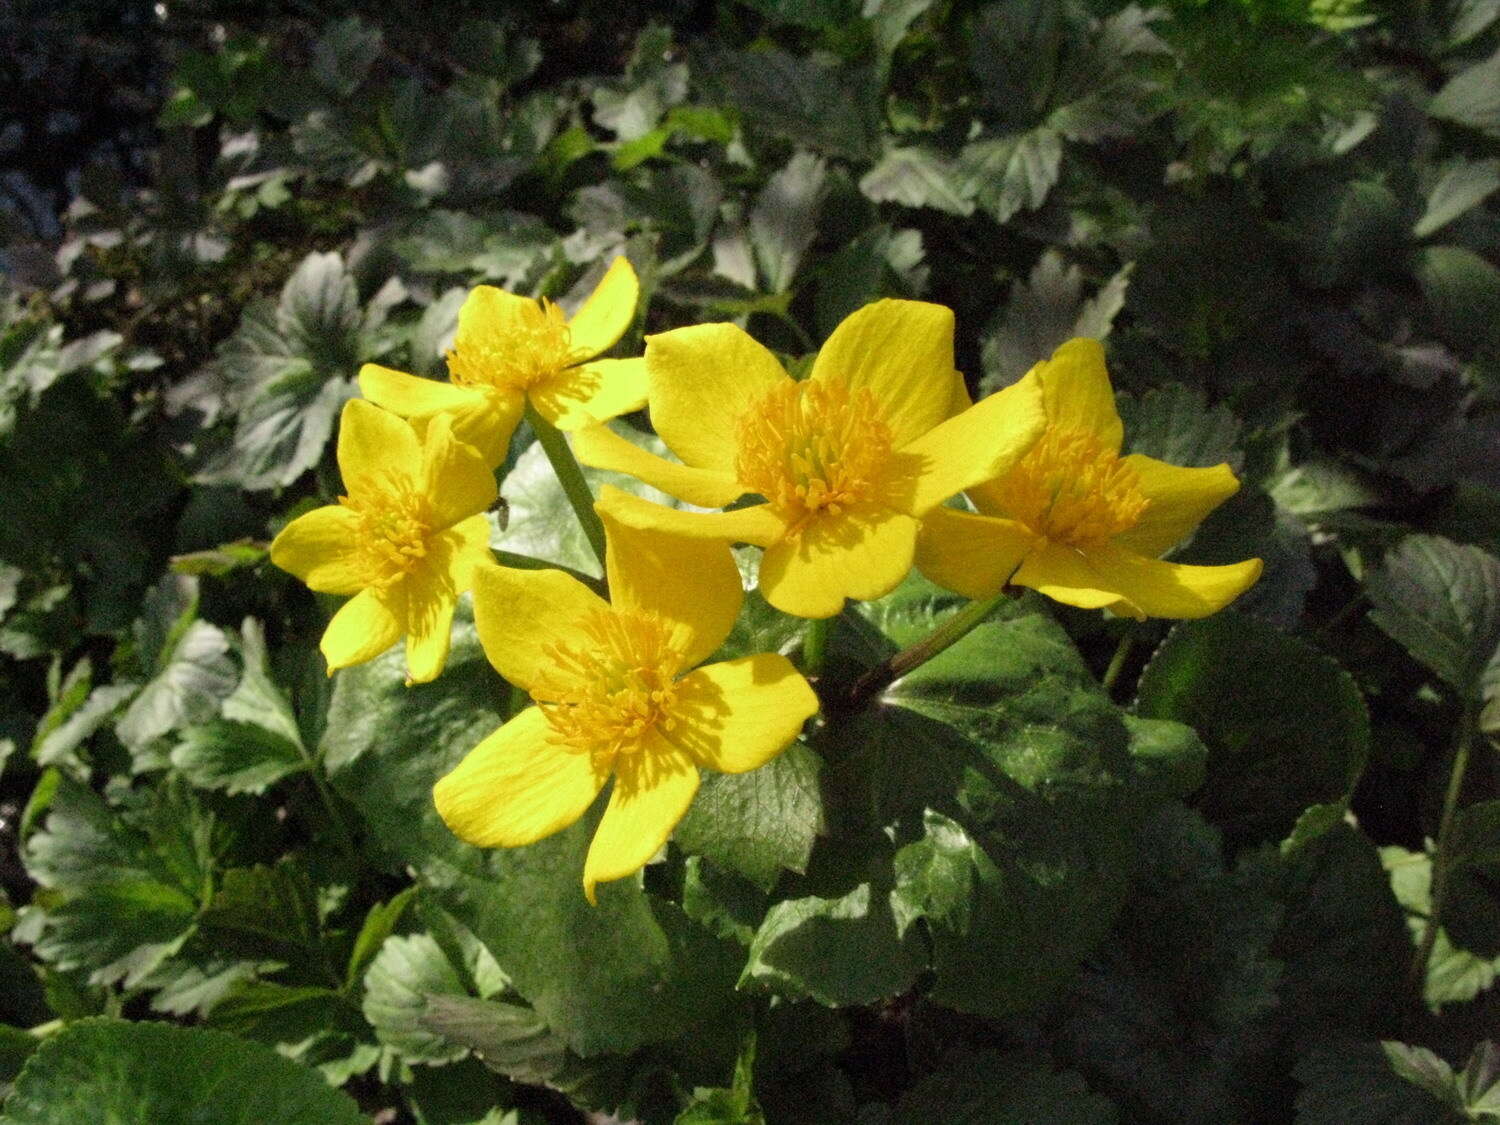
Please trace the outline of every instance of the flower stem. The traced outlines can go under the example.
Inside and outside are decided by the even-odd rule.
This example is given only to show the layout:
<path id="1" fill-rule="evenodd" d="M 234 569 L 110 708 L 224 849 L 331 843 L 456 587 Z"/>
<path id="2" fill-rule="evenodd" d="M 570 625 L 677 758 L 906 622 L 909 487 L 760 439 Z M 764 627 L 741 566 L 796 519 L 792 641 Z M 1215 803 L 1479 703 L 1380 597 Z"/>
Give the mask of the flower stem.
<path id="1" fill-rule="evenodd" d="M 846 703 L 848 710 L 856 710 L 888 685 L 935 657 L 960 640 L 990 616 L 997 607 L 1012 596 L 1006 592 L 1009 579 L 999 592 L 989 598 L 972 601 L 940 624 L 921 640 L 896 653 L 861 677 L 849 692 Z"/>
<path id="2" fill-rule="evenodd" d="M 1102 686 L 1106 694 L 1111 694 L 1114 686 L 1124 668 L 1134 644 L 1134 639 L 1132 635 L 1126 633 L 1121 639 L 1107 667 L 1102 680 Z"/>
<path id="3" fill-rule="evenodd" d="M 1411 965 L 1411 979 L 1418 992 L 1422 992 L 1428 966 L 1441 922 L 1441 915 L 1445 900 L 1451 866 L 1451 835 L 1474 738 L 1476 719 L 1474 706 L 1465 707 L 1456 736 L 1454 757 L 1440 822 L 1432 863 L 1432 876 L 1429 909 L 1421 939 Z"/>
<path id="4" fill-rule="evenodd" d="M 803 639 L 802 660 L 804 675 L 815 677 L 821 674 L 826 662 L 828 636 L 835 618 L 809 620 Z"/>
<path id="5" fill-rule="evenodd" d="M 602 523 L 594 509 L 594 498 L 584 477 L 581 468 L 562 433 L 536 411 L 528 401 L 524 412 L 555 473 L 589 543 L 602 567 L 605 561 L 605 536 Z"/>

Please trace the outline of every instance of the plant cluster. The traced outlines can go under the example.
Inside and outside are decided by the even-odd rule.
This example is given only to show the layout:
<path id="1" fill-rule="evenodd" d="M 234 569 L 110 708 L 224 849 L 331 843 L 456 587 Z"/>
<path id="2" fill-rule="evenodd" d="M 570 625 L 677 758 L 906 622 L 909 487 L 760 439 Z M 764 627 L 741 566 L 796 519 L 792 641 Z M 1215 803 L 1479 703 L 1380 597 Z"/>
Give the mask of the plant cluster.
<path id="1" fill-rule="evenodd" d="M 650 1122 L 1468 1122 L 1500 1117 L 1500 452 L 1500 2 L 1347 0 L 737 0 L 487 6 L 453 0 L 403 11 L 181 4 L 20 6 L 0 19 L 9 108 L 0 119 L 0 881 L 0 1122 L 23 1125 L 84 1120 L 481 1123 L 580 1122 L 591 1111 Z"/>

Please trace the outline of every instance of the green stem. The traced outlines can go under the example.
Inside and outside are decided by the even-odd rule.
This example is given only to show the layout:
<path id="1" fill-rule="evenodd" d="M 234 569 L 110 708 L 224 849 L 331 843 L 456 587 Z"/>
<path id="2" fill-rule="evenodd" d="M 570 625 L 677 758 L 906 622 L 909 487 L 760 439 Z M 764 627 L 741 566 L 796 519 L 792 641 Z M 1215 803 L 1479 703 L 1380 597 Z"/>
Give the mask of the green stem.
<path id="1" fill-rule="evenodd" d="M 348 826 L 337 808 L 335 798 L 324 776 L 320 757 L 315 758 L 303 750 L 303 757 L 307 764 L 307 771 L 335 829 L 335 835 L 341 850 L 345 853 L 348 858 L 358 863 L 360 856 Z"/>
<path id="2" fill-rule="evenodd" d="M 1432 877 L 1429 910 L 1422 936 L 1411 966 L 1412 982 L 1419 992 L 1423 990 L 1427 969 L 1440 925 L 1450 871 L 1452 829 L 1474 740 L 1475 713 L 1472 705 L 1465 707 L 1456 736 L 1455 752 L 1440 822 L 1432 864 Z"/>
<path id="3" fill-rule="evenodd" d="M 1110 694 L 1124 667 L 1134 644 L 1134 637 L 1127 633 L 1121 639 L 1111 659 L 1102 679 L 1102 685 L 1106 693 Z"/>
<path id="4" fill-rule="evenodd" d="M 1004 601 L 1010 597 L 1003 585 L 1001 591 L 990 598 L 973 601 L 945 620 L 924 638 L 895 654 L 869 671 L 857 681 L 847 697 L 846 705 L 851 711 L 860 708 L 873 696 L 895 681 L 952 646 L 985 620 Z"/>
<path id="5" fill-rule="evenodd" d="M 826 662 L 828 636 L 835 618 L 811 619 L 803 636 L 803 673 L 814 678 L 821 674 Z"/>
<path id="6" fill-rule="evenodd" d="M 603 525 L 594 509 L 594 498 L 578 463 L 561 432 L 538 413 L 528 401 L 525 414 L 555 473 L 589 543 L 602 567 L 605 560 L 605 537 Z"/>

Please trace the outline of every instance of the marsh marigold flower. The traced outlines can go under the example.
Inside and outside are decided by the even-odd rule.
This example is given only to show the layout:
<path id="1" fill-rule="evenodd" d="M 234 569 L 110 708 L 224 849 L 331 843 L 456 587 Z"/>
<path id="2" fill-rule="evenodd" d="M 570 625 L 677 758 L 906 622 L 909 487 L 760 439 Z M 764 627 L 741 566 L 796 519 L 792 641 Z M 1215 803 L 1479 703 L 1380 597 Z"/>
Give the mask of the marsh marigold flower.
<path id="1" fill-rule="evenodd" d="M 628 473 L 694 505 L 720 506 L 752 493 L 764 502 L 726 512 L 708 513 L 669 509 L 611 490 L 600 506 L 631 525 L 764 547 L 759 587 L 773 606 L 796 615 L 818 619 L 838 613 L 846 598 L 873 599 L 891 591 L 911 569 L 920 517 L 967 486 L 1008 471 L 1040 432 L 1044 419 L 1036 385 L 1016 386 L 971 407 L 953 362 L 953 313 L 943 306 L 915 301 L 882 300 L 853 313 L 838 326 L 818 353 L 808 379 L 795 383 L 772 354 L 735 325 L 710 323 L 647 337 L 646 358 L 653 425 L 681 465 L 653 456 L 600 425 L 575 434 L 577 456 L 587 464 Z"/>
<path id="2" fill-rule="evenodd" d="M 756 769 L 784 750 L 818 706 L 809 685 L 783 655 L 757 654 L 694 668 L 724 642 L 738 616 L 743 598 L 740 576 L 727 545 L 629 529 L 606 517 L 606 567 L 611 603 L 562 571 L 485 568 L 475 582 L 475 614 L 481 645 L 494 668 L 537 701 L 475 747 L 433 790 L 443 820 L 462 839 L 482 847 L 527 845 L 576 822 L 613 774 L 613 789 L 585 861 L 582 886 L 592 903 L 597 882 L 619 879 L 638 871 L 666 841 L 697 793 L 700 767 L 734 773 Z"/>
<path id="3" fill-rule="evenodd" d="M 477 566 L 491 561 L 486 511 L 497 494 L 493 473 L 475 448 L 455 438 L 448 418 L 436 419 L 420 441 L 408 422 L 367 402 L 353 399 L 342 410 L 336 453 L 347 494 L 336 504 L 313 509 L 289 523 L 270 545 L 271 560 L 318 592 L 355 595 L 335 613 L 320 642 L 330 672 L 374 658 L 405 636 L 408 680 L 428 682 L 440 673 L 448 653 L 453 612 L 459 594 L 470 587 Z"/>
<path id="4" fill-rule="evenodd" d="M 421 428 L 432 416 L 451 414 L 455 435 L 477 447 L 492 466 L 501 464 L 528 400 L 541 417 L 564 431 L 642 408 L 646 399 L 646 378 L 642 359 L 595 359 L 619 340 L 634 317 L 640 287 L 633 269 L 624 257 L 615 259 L 593 292 L 570 319 L 550 300 L 522 297 L 492 286 L 476 286 L 461 307 L 454 346 L 447 356 L 450 380 L 442 383 L 367 363 L 358 375 L 361 392 L 369 400 L 411 420 Z"/>
<path id="5" fill-rule="evenodd" d="M 1258 558 L 1220 567 L 1173 564 L 1157 558 L 1188 535 L 1216 507 L 1240 487 L 1228 465 L 1183 469 L 1140 454 L 1120 455 L 1123 432 L 1099 341 L 1080 337 L 1066 343 L 1019 382 L 1039 387 L 1046 412 L 1047 429 L 1027 453 L 1006 471 L 966 491 L 978 514 L 940 507 L 924 520 L 917 555 L 918 566 L 932 581 L 971 598 L 991 597 L 1008 583 L 1033 588 L 1055 600 L 1083 608 L 1104 608 L 1130 617 L 1197 618 L 1219 611 L 1257 581 L 1263 566 Z"/>

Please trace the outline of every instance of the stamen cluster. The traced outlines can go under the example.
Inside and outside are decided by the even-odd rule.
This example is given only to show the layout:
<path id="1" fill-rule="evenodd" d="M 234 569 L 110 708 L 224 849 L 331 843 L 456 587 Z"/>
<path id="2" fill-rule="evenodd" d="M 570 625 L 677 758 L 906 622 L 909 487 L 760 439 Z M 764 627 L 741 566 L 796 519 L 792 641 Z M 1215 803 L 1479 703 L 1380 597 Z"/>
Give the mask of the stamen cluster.
<path id="1" fill-rule="evenodd" d="M 892 451 L 892 433 L 880 416 L 876 398 L 867 387 L 851 393 L 844 382 L 831 379 L 782 384 L 767 394 L 739 419 L 736 470 L 741 483 L 764 497 L 786 519 L 795 534 L 822 512 L 834 515 L 869 496 Z"/>
<path id="2" fill-rule="evenodd" d="M 585 357 L 572 347 L 571 332 L 563 311 L 547 298 L 516 304 L 517 321 L 502 326 L 489 326 L 492 330 L 464 334 L 461 346 L 457 346 L 447 354 L 451 382 L 460 386 L 488 386 L 500 389 L 524 390 L 558 373 Z"/>
<path id="3" fill-rule="evenodd" d="M 359 516 L 359 531 L 356 547 L 360 564 L 365 573 L 365 585 L 386 590 L 416 568 L 427 553 L 427 541 L 433 530 L 426 500 L 405 483 L 387 477 L 378 487 L 357 497 L 341 496 L 338 503 Z"/>
<path id="4" fill-rule="evenodd" d="M 1012 470 L 994 485 L 994 494 L 1009 515 L 1050 540 L 1078 548 L 1100 547 L 1138 523 L 1149 503 L 1141 490 L 1138 474 L 1112 450 L 1104 446 L 1095 434 L 1081 429 L 1050 427 Z"/>
<path id="5" fill-rule="evenodd" d="M 667 624 L 652 614 L 612 610 L 594 610 L 581 624 L 589 643 L 585 648 L 555 641 L 542 648 L 554 665 L 550 681 L 535 694 L 557 741 L 584 750 L 613 754 L 633 752 L 651 730 L 671 731 L 677 723 L 671 712 L 678 699 L 674 684 L 684 659 L 671 645 Z"/>

